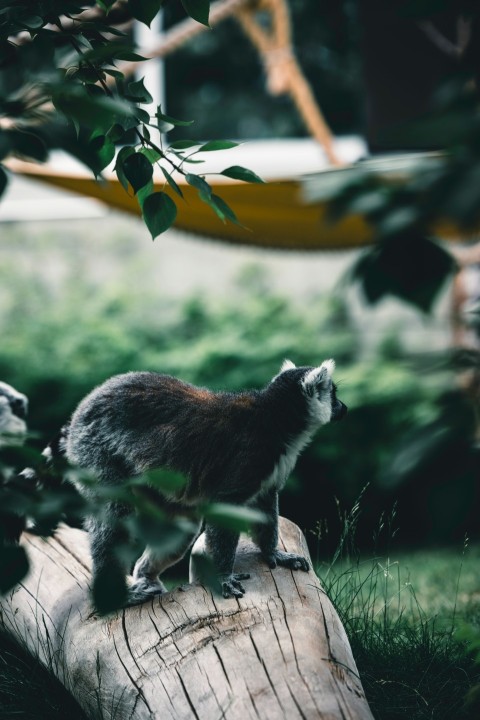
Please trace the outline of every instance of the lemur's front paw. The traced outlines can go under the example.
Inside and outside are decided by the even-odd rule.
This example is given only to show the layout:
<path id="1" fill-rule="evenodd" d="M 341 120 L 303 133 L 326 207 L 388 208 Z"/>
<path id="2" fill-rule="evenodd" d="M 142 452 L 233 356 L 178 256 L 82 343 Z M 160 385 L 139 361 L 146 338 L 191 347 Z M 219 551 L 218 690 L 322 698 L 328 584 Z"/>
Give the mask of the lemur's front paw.
<path id="1" fill-rule="evenodd" d="M 251 578 L 249 573 L 241 573 L 237 574 L 225 575 L 220 577 L 220 582 L 222 590 L 222 594 L 224 598 L 236 597 L 238 598 L 243 597 L 245 590 L 240 581 Z"/>
<path id="2" fill-rule="evenodd" d="M 293 570 L 302 570 L 308 573 L 309 569 L 309 562 L 302 556 L 291 553 L 287 553 L 276 549 L 272 554 L 265 557 L 268 566 L 272 569 L 278 566 L 286 567 Z"/>
<path id="3" fill-rule="evenodd" d="M 159 580 L 154 582 L 150 581 L 145 578 L 140 578 L 135 580 L 128 588 L 127 605 L 128 606 L 136 605 L 145 602 L 155 596 L 163 594 L 168 591 L 167 590 L 164 584 Z"/>

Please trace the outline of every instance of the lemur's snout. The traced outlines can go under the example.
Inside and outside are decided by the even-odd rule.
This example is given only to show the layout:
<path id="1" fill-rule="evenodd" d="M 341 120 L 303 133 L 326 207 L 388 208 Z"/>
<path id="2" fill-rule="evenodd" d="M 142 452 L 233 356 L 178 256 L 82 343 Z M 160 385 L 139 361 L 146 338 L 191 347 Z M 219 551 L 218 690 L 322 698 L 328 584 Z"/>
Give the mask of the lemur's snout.
<path id="1" fill-rule="evenodd" d="M 337 403 L 335 407 L 332 412 L 332 416 L 331 421 L 339 421 L 343 419 L 347 413 L 348 409 L 346 405 L 342 402 L 337 400 Z"/>

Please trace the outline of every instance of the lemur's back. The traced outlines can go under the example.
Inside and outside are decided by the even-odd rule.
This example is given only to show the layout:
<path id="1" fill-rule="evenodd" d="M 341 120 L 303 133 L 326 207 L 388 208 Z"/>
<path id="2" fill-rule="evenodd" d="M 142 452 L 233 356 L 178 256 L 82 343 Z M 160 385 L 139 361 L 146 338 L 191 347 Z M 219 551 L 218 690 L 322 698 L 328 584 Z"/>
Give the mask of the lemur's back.
<path id="1" fill-rule="evenodd" d="M 259 436 L 259 425 L 256 410 L 257 396 L 255 392 L 238 394 L 216 393 L 190 385 L 171 376 L 147 372 L 133 372 L 111 378 L 93 391 L 82 401 L 73 415 L 68 434 L 66 449 L 68 460 L 80 466 L 92 470 L 111 482 L 143 472 L 154 467 L 167 467 L 185 473 L 196 487 L 189 488 L 196 495 L 210 495 L 210 487 L 217 484 L 220 492 L 221 478 L 227 475 L 234 488 L 237 484 L 234 476 L 245 463 L 245 454 L 248 449 L 248 464 L 255 477 L 267 473 L 272 463 L 265 454 L 265 444 Z M 263 467 L 254 470 L 260 461 Z M 250 485 L 249 478 L 245 478 L 245 484 Z"/>

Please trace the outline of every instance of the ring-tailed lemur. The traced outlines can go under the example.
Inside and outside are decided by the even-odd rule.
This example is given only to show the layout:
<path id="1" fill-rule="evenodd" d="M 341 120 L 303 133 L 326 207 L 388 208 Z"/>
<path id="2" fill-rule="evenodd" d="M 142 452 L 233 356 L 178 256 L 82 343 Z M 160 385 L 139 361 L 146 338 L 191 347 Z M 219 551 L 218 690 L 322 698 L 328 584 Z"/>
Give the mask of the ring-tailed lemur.
<path id="1" fill-rule="evenodd" d="M 28 405 L 28 401 L 27 397 L 5 382 L 0 382 L 0 435 L 6 436 L 6 440 L 11 437 L 22 437 L 26 435 L 27 429 L 25 420 L 27 413 Z"/>
<path id="2" fill-rule="evenodd" d="M 318 427 L 345 415 L 347 408 L 336 396 L 336 387 L 332 380 L 334 361 L 328 360 L 318 367 L 298 367 L 286 360 L 279 372 L 264 389 L 237 393 L 215 392 L 197 387 L 170 376 L 151 372 L 133 372 L 112 377 L 94 390 L 80 403 L 65 429 L 57 451 L 62 449 L 69 462 L 93 472 L 100 482 L 114 485 L 155 468 L 164 468 L 183 473 L 188 480 L 182 490 L 165 497 L 165 506 L 174 512 L 191 509 L 204 502 L 223 502 L 254 507 L 266 513 L 266 523 L 253 528 L 253 538 L 269 567 L 281 566 L 308 571 L 306 558 L 278 550 L 278 495 L 293 468 L 300 453 L 311 440 Z M 224 597 L 242 597 L 245 591 L 241 581 L 249 576 L 235 574 L 233 570 L 238 533 L 206 523 L 206 545 L 220 578 Z M 158 576 L 183 556 L 195 538 L 193 534 L 181 551 L 172 556 L 147 548 L 135 565 L 128 598 L 130 605 L 166 591 Z M 88 521 L 95 577 L 121 563 L 115 551 L 119 538 L 115 520 L 126 511 L 120 504 L 111 502 L 102 520 L 92 517 Z M 127 567 L 120 567 L 121 571 L 127 574 Z"/>

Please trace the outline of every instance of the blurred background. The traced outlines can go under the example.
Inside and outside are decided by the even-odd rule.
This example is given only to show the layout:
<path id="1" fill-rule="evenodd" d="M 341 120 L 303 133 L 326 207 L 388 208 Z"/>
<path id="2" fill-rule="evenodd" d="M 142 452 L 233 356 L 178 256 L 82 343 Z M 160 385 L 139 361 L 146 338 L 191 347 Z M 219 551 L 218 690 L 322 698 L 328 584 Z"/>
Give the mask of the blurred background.
<path id="1" fill-rule="evenodd" d="M 462 543 L 465 534 L 477 536 L 480 499 L 475 415 L 467 378 L 452 361 L 453 348 L 475 349 L 478 343 L 478 313 L 472 305 L 478 295 L 477 264 L 470 265 L 467 285 L 449 277 L 428 314 L 390 297 L 370 306 L 348 273 L 364 251 L 290 252 L 233 246 L 171 230 L 152 243 L 142 222 L 100 204 L 16 178 L 0 204 L 0 378 L 27 395 L 30 401 L 29 425 L 35 444 L 42 447 L 67 419 L 83 395 L 112 374 L 140 369 L 171 373 L 187 381 L 217 389 L 238 390 L 266 385 L 286 357 L 298 364 L 317 365 L 328 356 L 336 359 L 339 396 L 350 408 L 345 422 L 325 428 L 301 458 L 281 498 L 281 511 L 300 526 L 321 558 L 338 545 L 344 515 L 362 497 L 357 542 L 363 547 L 389 543 L 394 534 L 401 545 Z M 392 28 L 380 2 L 322 2 L 313 9 L 307 0 L 290 0 L 296 55 L 335 134 L 365 137 L 371 151 L 403 149 L 382 131 L 423 113 L 438 83 L 451 75 L 454 63 L 416 23 Z M 234 21 L 227 20 L 213 31 L 204 33 L 166 60 L 163 68 L 166 109 L 172 116 L 195 120 L 194 126 L 175 131 L 174 138 L 282 139 L 307 136 L 305 128 L 290 100 L 268 95 L 258 55 Z M 459 29 L 450 10 L 435 18 L 447 38 Z M 183 17 L 180 3 L 168 3 L 163 15 L 166 29 Z M 417 142 L 421 148 L 439 146 L 440 135 Z M 385 98 L 385 76 L 396 89 L 390 104 Z M 400 48 L 413 36 L 407 58 Z M 410 134 L 408 148 L 417 144 Z M 379 67 L 385 70 L 382 88 Z"/>

